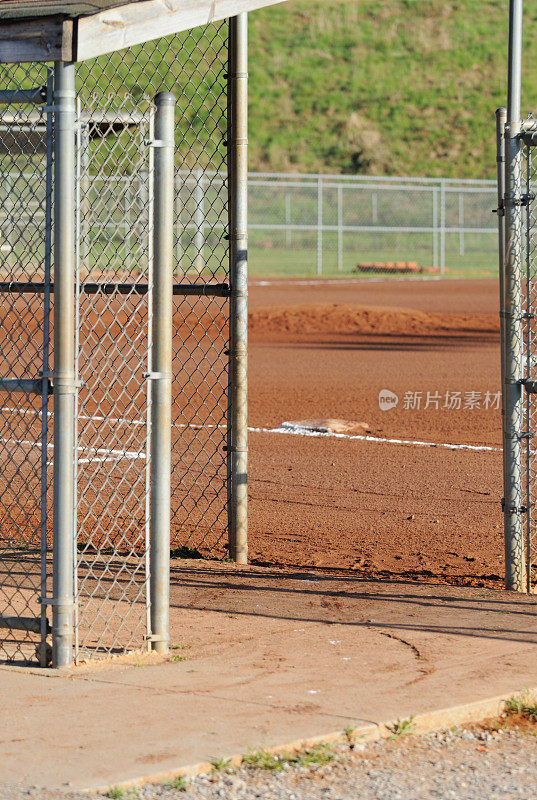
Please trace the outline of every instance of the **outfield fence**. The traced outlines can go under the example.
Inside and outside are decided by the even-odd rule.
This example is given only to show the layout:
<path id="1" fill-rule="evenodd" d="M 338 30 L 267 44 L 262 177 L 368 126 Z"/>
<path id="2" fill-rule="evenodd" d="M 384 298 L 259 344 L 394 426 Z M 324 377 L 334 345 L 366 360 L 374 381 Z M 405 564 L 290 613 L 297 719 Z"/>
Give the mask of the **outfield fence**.
<path id="1" fill-rule="evenodd" d="M 250 272 L 255 275 L 319 275 L 357 272 L 363 276 L 424 270 L 440 274 L 479 275 L 494 271 L 497 254 L 497 224 L 491 210 L 496 206 L 495 182 L 489 181 L 424 178 L 374 177 L 249 173 L 249 232 Z M 144 223 L 140 212 L 147 193 L 147 173 L 135 166 L 142 161 L 132 159 L 114 172 L 107 170 L 92 175 L 90 167 L 84 175 L 83 258 L 121 258 L 124 265 L 134 268 L 139 264 L 139 243 Z M 223 247 L 222 232 L 226 224 L 221 212 L 227 197 L 227 174 L 196 167 L 190 170 L 175 170 L 175 273 L 222 272 Z M 18 261 L 21 241 L 17 228 L 39 223 L 40 197 L 31 198 L 25 214 L 21 216 L 15 203 L 11 212 L 9 196 L 17 180 L 32 184 L 31 175 L 7 174 L 3 190 L 6 198 L 0 220 L 1 242 L 7 260 Z M 99 246 L 89 247 L 90 240 Z"/>
<path id="2" fill-rule="evenodd" d="M 496 205 L 495 181 L 421 178 L 271 174 L 250 173 L 249 180 L 250 222 L 250 272 L 324 274 L 354 272 L 362 275 L 427 269 L 442 274 L 456 273 L 471 274 L 495 270 L 497 254 L 497 226 L 492 211 Z"/>

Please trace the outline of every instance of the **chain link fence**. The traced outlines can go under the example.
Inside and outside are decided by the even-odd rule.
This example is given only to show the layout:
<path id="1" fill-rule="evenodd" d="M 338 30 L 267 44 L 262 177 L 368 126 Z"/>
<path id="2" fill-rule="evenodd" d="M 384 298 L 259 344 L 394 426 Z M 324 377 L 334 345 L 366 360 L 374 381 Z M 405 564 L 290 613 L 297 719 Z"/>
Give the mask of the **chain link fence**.
<path id="1" fill-rule="evenodd" d="M 301 175 L 250 173 L 249 180 L 250 273 L 266 275 L 318 275 L 350 273 L 365 277 L 369 275 L 426 273 L 468 276 L 495 274 L 497 255 L 497 229 L 491 212 L 496 203 L 496 186 L 494 181 L 417 178 L 383 178 L 359 176 Z"/>
<path id="2" fill-rule="evenodd" d="M 0 66 L 0 176 L 0 328 L 2 340 L 0 351 L 0 636 L 0 658 L 22 663 L 37 658 L 43 666 L 48 660 L 46 639 L 49 627 L 46 602 L 50 590 L 52 573 L 51 556 L 52 534 L 50 514 L 51 504 L 51 426 L 49 369 L 53 351 L 52 327 L 51 262 L 53 144 L 51 120 L 45 106 L 51 103 L 52 75 L 45 65 L 13 66 Z"/>
<path id="3" fill-rule="evenodd" d="M 227 20 L 76 65 L 76 196 L 75 361 L 76 442 L 75 447 L 74 659 L 80 662 L 138 647 L 151 647 L 150 553 L 151 383 L 159 376 L 152 371 L 153 245 L 155 162 L 154 96 L 167 89 L 176 97 L 175 120 L 176 183 L 174 236 L 171 535 L 172 551 L 178 556 L 227 556 L 230 484 L 229 317 L 230 300 L 228 164 L 228 24 Z M 0 377 L 0 451 L 2 459 L 0 502 L 0 660 L 51 662 L 49 606 L 55 603 L 52 581 L 52 425 L 51 380 L 54 280 L 52 254 L 54 89 L 52 70 L 45 65 L 15 66 L 1 67 L 0 105 L 0 309 L 3 335 Z"/>

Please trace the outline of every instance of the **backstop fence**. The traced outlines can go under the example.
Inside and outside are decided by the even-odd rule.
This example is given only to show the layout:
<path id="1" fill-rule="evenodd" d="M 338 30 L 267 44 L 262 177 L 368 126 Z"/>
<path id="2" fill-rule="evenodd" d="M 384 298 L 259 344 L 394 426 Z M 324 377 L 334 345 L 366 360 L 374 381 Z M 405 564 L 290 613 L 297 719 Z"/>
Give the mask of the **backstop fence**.
<path id="1" fill-rule="evenodd" d="M 141 647 L 166 650 L 169 554 L 230 556 L 241 562 L 245 559 L 246 426 L 245 415 L 246 312 L 245 151 L 246 19 L 244 15 L 73 66 L 58 64 L 3 65 L 0 72 L 0 155 L 2 216 L 0 222 L 0 306 L 2 338 L 0 378 L 0 660 L 63 665 Z M 174 196 L 174 170 L 188 172 L 182 191 Z"/>

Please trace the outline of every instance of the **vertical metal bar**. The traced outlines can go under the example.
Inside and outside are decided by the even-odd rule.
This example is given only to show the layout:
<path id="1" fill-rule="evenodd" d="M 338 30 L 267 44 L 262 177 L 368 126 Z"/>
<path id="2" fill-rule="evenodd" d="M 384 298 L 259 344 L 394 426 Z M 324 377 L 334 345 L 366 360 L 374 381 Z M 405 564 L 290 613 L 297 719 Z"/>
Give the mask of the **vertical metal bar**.
<path id="1" fill-rule="evenodd" d="M 81 215 L 81 196 L 82 182 L 81 178 L 82 160 L 82 147 L 83 135 L 80 123 L 81 115 L 81 105 L 80 98 L 76 98 L 76 149 L 75 162 L 76 180 L 75 203 L 76 208 L 75 215 L 75 342 L 74 346 L 75 358 L 75 385 L 79 386 L 80 322 L 80 270 L 82 222 Z M 74 458 L 73 505 L 73 566 L 74 606 L 74 659 L 76 664 L 79 653 L 79 610 L 77 601 L 78 593 L 78 553 L 77 549 L 78 529 L 77 525 L 78 503 L 78 457 Z M 78 455 L 79 416 L 78 391 L 75 395 L 74 426 L 74 453 Z"/>
<path id="2" fill-rule="evenodd" d="M 445 183 L 444 179 L 441 179 L 440 192 L 440 273 L 444 275 L 445 269 L 445 240 L 446 234 L 445 230 L 446 226 L 446 204 Z"/>
<path id="3" fill-rule="evenodd" d="M 151 496 L 150 581 L 152 649 L 161 653 L 167 652 L 169 647 L 170 520 L 171 482 L 171 411 L 172 343 L 174 195 L 174 140 L 175 98 L 170 92 L 161 92 L 155 96 L 155 133 L 156 145 L 154 159 L 154 234 L 153 311 L 152 316 L 153 344 L 151 385 L 152 389 L 151 415 L 152 421 Z"/>
<path id="4" fill-rule="evenodd" d="M 504 524 L 505 546 L 505 578 L 506 588 L 524 592 L 525 584 L 524 546 L 522 532 L 522 478 L 521 443 L 523 406 L 522 401 L 522 343 L 523 329 L 521 316 L 522 306 L 521 292 L 522 266 L 521 262 L 522 240 L 521 183 L 522 179 L 520 129 L 521 55 L 522 27 L 522 0 L 509 0 L 509 44 L 508 105 L 505 132 L 505 194 L 504 198 L 505 218 L 504 294 L 505 376 L 503 387 L 504 429 Z"/>
<path id="5" fill-rule="evenodd" d="M 75 256 L 75 68 L 73 63 L 56 62 L 54 69 L 54 156 L 55 164 L 54 215 L 55 321 L 54 416 L 54 518 L 53 573 L 53 664 L 56 668 L 72 664 L 73 648 L 74 566 L 73 562 L 74 530 L 73 519 L 75 436 L 75 354 L 74 350 L 75 294 L 74 280 Z"/>
<path id="6" fill-rule="evenodd" d="M 131 196 L 130 190 L 132 177 L 127 175 L 123 178 L 124 184 L 124 217 L 123 222 L 125 254 L 124 263 L 126 263 L 128 269 L 132 269 L 134 265 L 131 261 L 131 244 L 130 237 L 131 225 L 130 218 Z"/>
<path id="7" fill-rule="evenodd" d="M 374 191 L 371 196 L 372 210 L 372 224 L 377 226 L 378 222 L 378 194 Z"/>
<path id="8" fill-rule="evenodd" d="M 247 423 L 247 336 L 248 332 L 247 249 L 248 234 L 247 227 L 248 174 L 247 170 L 248 118 L 248 17 L 246 12 L 230 19 L 230 62 L 228 90 L 230 94 L 230 131 L 228 155 L 228 172 L 230 176 L 230 310 L 230 403 L 231 440 L 229 445 L 231 487 L 230 493 L 229 528 L 229 555 L 238 563 L 247 563 L 247 478 L 248 456 Z"/>
<path id="9" fill-rule="evenodd" d="M 84 267 L 89 271 L 91 266 L 88 262 L 90 231 L 90 186 L 89 163 L 90 152 L 89 151 L 90 142 L 89 129 L 89 122 L 81 128 L 81 186 L 82 204 L 80 212 L 81 216 L 81 230 L 80 234 L 81 240 L 81 261 Z"/>
<path id="10" fill-rule="evenodd" d="M 175 205 L 176 233 L 176 252 L 174 272 L 179 273 L 182 261 L 181 220 L 181 197 L 180 193 L 181 181 L 181 177 L 178 173 L 174 179 Z"/>
<path id="11" fill-rule="evenodd" d="M 46 667 L 48 662 L 46 642 L 47 624 L 47 608 L 43 600 L 47 595 L 47 552 L 48 488 L 48 422 L 50 351 L 50 300 L 52 236 L 53 143 L 52 111 L 46 110 L 46 165 L 45 188 L 45 232 L 43 319 L 43 341 L 42 362 L 43 378 L 41 404 L 41 496 L 40 500 L 41 554 L 41 638 L 39 656 L 40 666 Z M 50 109 L 53 103 L 53 72 L 47 70 L 47 105 Z"/>
<path id="12" fill-rule="evenodd" d="M 498 250 L 499 264 L 499 293 L 500 307 L 499 311 L 500 321 L 500 358 L 502 397 L 501 417 L 502 421 L 502 449 L 503 455 L 506 451 L 505 434 L 505 413 L 503 391 L 505 383 L 505 283 L 504 262 L 504 235 L 505 215 L 504 204 L 505 182 L 505 144 L 504 135 L 506 120 L 506 109 L 502 107 L 496 110 L 497 179 Z M 505 454 L 502 457 L 503 485 L 507 482 L 505 473 L 506 461 Z"/>
<path id="13" fill-rule="evenodd" d="M 432 233 L 433 241 L 432 239 L 433 249 L 433 267 L 438 267 L 438 244 L 437 239 L 438 217 L 438 189 L 434 186 L 432 189 Z"/>
<path id="14" fill-rule="evenodd" d="M 197 168 L 194 172 L 194 201 L 195 205 L 194 214 L 194 224 L 195 228 L 194 237 L 194 241 L 195 269 L 198 274 L 202 274 L 204 267 L 204 174 L 201 168 Z"/>
<path id="15" fill-rule="evenodd" d="M 286 193 L 285 198 L 285 214 L 286 236 L 286 248 L 289 249 L 291 248 L 291 232 L 290 228 L 291 222 L 291 195 L 288 193 Z"/>
<path id="16" fill-rule="evenodd" d="M 147 254 L 146 276 L 148 284 L 147 307 L 147 372 L 149 376 L 152 371 L 153 343 L 153 293 L 154 271 L 154 158 L 155 148 L 149 145 L 147 169 L 144 182 L 140 182 L 138 195 L 142 198 L 142 211 L 147 207 L 147 233 L 144 250 Z M 147 633 L 151 635 L 151 592 L 150 581 L 151 571 L 150 558 L 151 536 L 151 507 L 150 502 L 151 482 L 152 446 L 152 391 L 151 380 L 148 380 L 146 386 L 146 407 L 145 476 L 145 507 L 144 511 L 145 527 L 145 552 L 146 618 Z M 151 143 L 155 138 L 154 126 L 155 122 L 155 114 L 154 105 L 149 108 L 147 132 L 140 131 L 140 147 L 145 140 Z M 149 638 L 148 638 L 148 651 L 153 647 Z"/>
<path id="17" fill-rule="evenodd" d="M 461 192 L 458 196 L 458 211 L 459 233 L 459 255 L 464 257 L 465 251 L 464 223 L 464 198 Z"/>
<path id="18" fill-rule="evenodd" d="M 338 238 L 338 270 L 343 270 L 343 195 L 342 186 L 338 184 L 337 191 L 337 216 Z"/>
<path id="19" fill-rule="evenodd" d="M 374 226 L 378 225 L 378 196 L 377 192 L 373 192 L 371 196 L 372 212 L 372 223 Z M 374 231 L 373 236 L 373 244 L 375 251 L 378 246 L 378 235 L 377 231 Z"/>
<path id="20" fill-rule="evenodd" d="M 525 209 L 525 283 L 525 302 L 523 310 L 525 318 L 523 379 L 529 379 L 532 371 L 532 323 L 534 311 L 532 306 L 531 245 L 531 207 L 529 201 L 531 182 L 531 148 L 525 147 L 526 173 L 526 183 L 525 190 L 528 200 Z M 524 466 L 524 478 L 523 483 L 525 483 L 524 501 L 526 508 L 525 531 L 526 535 L 525 542 L 526 592 L 531 592 L 531 510 L 532 488 L 531 478 L 532 462 L 531 413 L 532 399 L 530 393 L 524 393 L 523 397 L 524 407 L 524 428 L 523 432 L 525 436 L 524 447 L 525 451 Z"/>
<path id="21" fill-rule="evenodd" d="M 318 174 L 317 183 L 317 274 L 322 276 L 323 268 L 323 232 L 322 228 L 323 224 L 323 189 L 322 176 Z"/>

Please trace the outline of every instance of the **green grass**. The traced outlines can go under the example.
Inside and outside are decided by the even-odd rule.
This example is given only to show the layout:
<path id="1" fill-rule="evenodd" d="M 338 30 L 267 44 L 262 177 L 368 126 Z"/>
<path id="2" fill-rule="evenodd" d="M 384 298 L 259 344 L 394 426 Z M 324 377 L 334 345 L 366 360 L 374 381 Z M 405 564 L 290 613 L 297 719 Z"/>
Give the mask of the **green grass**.
<path id="1" fill-rule="evenodd" d="M 123 789 L 119 786 L 115 786 L 110 789 L 106 796 L 112 800 L 138 800 L 139 794 L 135 788 L 127 789 Z"/>
<path id="2" fill-rule="evenodd" d="M 401 720 L 399 718 L 393 725 L 389 726 L 389 730 L 391 730 L 392 734 L 389 738 L 390 740 L 413 733 L 413 723 L 414 718 L 412 715 L 410 718 Z"/>
<path id="3" fill-rule="evenodd" d="M 177 776 L 167 785 L 171 788 L 179 792 L 185 792 L 188 787 L 188 783 L 187 779 L 183 776 Z"/>
<path id="4" fill-rule="evenodd" d="M 285 753 L 275 754 L 267 750 L 252 751 L 243 756 L 242 763 L 246 767 L 268 771 L 279 771 L 290 765 L 301 766 L 321 766 L 331 762 L 334 758 L 333 749 L 329 743 L 320 743 L 312 747 L 298 752 L 294 754 Z"/>
<path id="5" fill-rule="evenodd" d="M 495 178 L 495 159 L 494 108 L 506 103 L 507 3 L 496 0 L 349 0 L 293 0 L 249 14 L 250 170 Z M 215 53 L 207 50 L 202 28 L 175 37 L 171 49 L 158 42 L 101 58 L 78 69 L 84 103 L 93 93 L 126 95 L 134 101 L 163 87 L 176 92 L 183 119 L 178 134 L 189 146 L 179 148 L 178 163 L 189 165 L 188 149 L 207 153 L 206 163 L 221 161 L 225 124 L 216 120 L 226 98 L 216 98 L 224 84 L 224 64 L 216 81 L 192 76 L 202 53 L 209 62 Z M 537 5 L 526 3 L 524 13 L 523 112 L 537 108 Z M 198 104 L 200 86 L 212 103 Z M 214 135 L 215 124 L 222 136 Z"/>
<path id="6" fill-rule="evenodd" d="M 507 47 L 507 3 L 491 0 L 460 0 L 448 3 L 443 0 L 340 0 L 332 3 L 299 0 L 250 14 L 250 119 L 252 168 L 271 170 L 495 178 L 494 108 L 505 103 Z M 523 110 L 531 111 L 536 104 L 537 78 L 537 9 L 526 3 L 524 21 Z"/>
<path id="7" fill-rule="evenodd" d="M 220 757 L 216 757 L 210 760 L 209 764 L 210 763 L 214 772 L 228 771 L 231 769 L 232 765 L 231 759 L 222 756 Z"/>
<path id="8" fill-rule="evenodd" d="M 527 690 L 508 699 L 505 706 L 505 713 L 508 715 L 519 715 L 534 722 L 537 722 L 537 698 L 531 696 Z"/>

